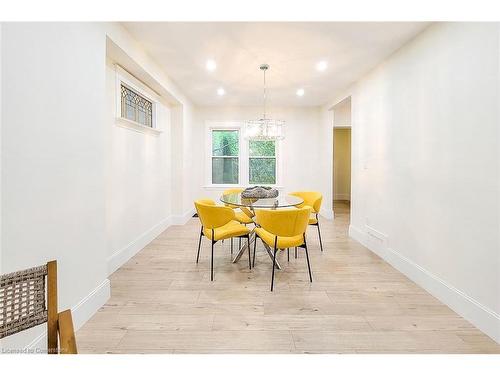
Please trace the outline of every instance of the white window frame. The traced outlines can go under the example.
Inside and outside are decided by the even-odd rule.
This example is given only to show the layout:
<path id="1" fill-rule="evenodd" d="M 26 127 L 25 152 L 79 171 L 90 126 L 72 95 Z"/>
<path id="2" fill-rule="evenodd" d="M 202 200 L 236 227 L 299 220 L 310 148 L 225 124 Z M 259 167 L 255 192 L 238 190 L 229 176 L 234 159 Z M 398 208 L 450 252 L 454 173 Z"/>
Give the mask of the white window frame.
<path id="1" fill-rule="evenodd" d="M 159 95 L 120 66 L 115 63 L 116 80 L 115 113 L 116 125 L 121 127 L 140 132 L 158 135 L 162 132 L 159 126 L 159 111 L 160 99 Z M 121 88 L 122 84 L 148 100 L 152 103 L 152 126 L 150 127 L 121 116 Z"/>
<path id="2" fill-rule="evenodd" d="M 250 157 L 249 152 L 249 141 L 244 139 L 244 123 L 240 122 L 225 122 L 207 121 L 205 125 L 205 184 L 204 188 L 211 189 L 221 189 L 239 187 L 243 188 L 249 186 L 249 161 Z M 212 184 L 212 130 L 237 130 L 239 133 L 239 157 L 238 175 L 239 183 L 237 184 Z M 281 188 L 282 177 L 281 173 L 282 169 L 281 152 L 281 141 L 277 140 L 275 144 L 276 172 L 276 184 L 268 185 L 277 188 Z"/>
<path id="3" fill-rule="evenodd" d="M 275 184 L 269 186 L 273 186 L 277 185 L 278 181 L 278 145 L 279 141 L 275 139 L 275 155 L 273 156 L 251 156 L 250 153 L 250 145 L 249 147 L 250 140 L 247 141 L 248 155 L 248 159 L 247 157 L 248 163 L 247 171 L 248 173 L 248 183 L 253 185 L 254 184 L 250 182 L 250 159 L 274 159 L 275 161 Z"/>
<path id="4" fill-rule="evenodd" d="M 238 123 L 227 122 L 225 123 L 207 123 L 206 132 L 206 139 L 208 140 L 206 143 L 206 169 L 207 173 L 206 180 L 206 184 L 211 187 L 237 187 L 241 186 L 243 179 L 242 163 L 243 155 L 243 142 L 241 129 L 241 125 Z M 212 135 L 214 130 L 223 130 L 232 131 L 230 130 L 238 131 L 239 135 L 238 139 L 239 141 L 238 168 L 238 184 L 213 184 L 212 181 Z"/>

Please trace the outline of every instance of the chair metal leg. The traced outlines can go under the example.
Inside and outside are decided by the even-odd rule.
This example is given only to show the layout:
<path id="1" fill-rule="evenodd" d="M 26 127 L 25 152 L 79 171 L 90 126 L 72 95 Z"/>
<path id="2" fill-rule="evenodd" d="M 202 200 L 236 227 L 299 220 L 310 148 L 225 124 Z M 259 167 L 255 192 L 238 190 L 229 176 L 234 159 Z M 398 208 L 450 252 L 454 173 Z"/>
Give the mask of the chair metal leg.
<path id="1" fill-rule="evenodd" d="M 233 253 L 233 238 L 231 238 L 231 256 Z"/>
<path id="2" fill-rule="evenodd" d="M 297 259 L 297 247 L 295 247 L 295 259 Z"/>
<path id="3" fill-rule="evenodd" d="M 251 262 L 251 257 L 250 240 L 249 235 L 247 235 L 247 241 L 248 253 L 249 265 L 249 269 L 253 268 L 252 267 Z"/>
<path id="4" fill-rule="evenodd" d="M 214 243 L 215 245 L 214 236 L 214 229 L 212 229 L 211 249 L 211 281 L 213 281 L 213 267 L 214 249 Z"/>
<path id="5" fill-rule="evenodd" d="M 255 269 L 255 262 L 256 252 L 257 236 L 255 236 L 254 242 L 253 257 L 253 266 Z"/>
<path id="6" fill-rule="evenodd" d="M 317 225 L 319 238 L 320 246 L 321 251 L 323 252 L 322 240 L 321 235 L 319 221 L 317 218 Z"/>
<path id="7" fill-rule="evenodd" d="M 308 253 L 307 245 L 305 237 L 305 233 L 304 235 L 304 244 L 306 255 L 307 262 L 309 275 L 310 281 L 311 283 L 312 281 L 312 277 L 310 263 Z"/>
<path id="8" fill-rule="evenodd" d="M 288 263 L 290 259 L 290 252 L 288 247 L 287 249 L 287 259 Z"/>
<path id="9" fill-rule="evenodd" d="M 201 244 L 203 233 L 203 227 L 201 227 L 199 239 L 199 242 L 197 254 L 196 263 L 198 263 L 200 252 Z"/>
<path id="10" fill-rule="evenodd" d="M 276 262 L 277 244 L 277 236 L 275 239 L 274 250 L 273 261 L 272 276 L 271 287 L 271 291 L 273 291 L 274 281 L 274 275 L 276 266 Z"/>
<path id="11" fill-rule="evenodd" d="M 212 241 L 211 244 L 211 281 L 213 281 L 213 266 L 214 250 L 214 241 Z"/>
<path id="12" fill-rule="evenodd" d="M 274 276 L 276 265 L 276 256 L 277 250 L 278 249 L 274 248 L 273 263 L 272 276 L 271 287 L 271 291 L 273 291 L 274 281 Z"/>

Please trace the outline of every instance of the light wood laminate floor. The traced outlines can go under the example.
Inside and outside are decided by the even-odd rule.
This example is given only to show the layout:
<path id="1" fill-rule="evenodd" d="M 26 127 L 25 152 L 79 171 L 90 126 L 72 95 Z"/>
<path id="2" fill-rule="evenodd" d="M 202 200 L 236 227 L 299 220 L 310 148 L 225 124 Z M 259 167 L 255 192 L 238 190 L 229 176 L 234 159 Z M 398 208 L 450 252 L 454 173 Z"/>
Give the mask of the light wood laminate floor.
<path id="1" fill-rule="evenodd" d="M 170 227 L 111 276 L 112 298 L 76 333 L 80 353 L 500 353 L 500 346 L 363 246 L 348 237 L 349 208 L 346 203 L 336 202 L 336 221 L 321 220 L 324 252 L 320 252 L 316 228 L 310 226 L 307 233 L 314 281 L 309 284 L 305 254 L 301 249 L 298 259 L 287 260 L 285 251 L 278 255 L 284 270 L 276 272 L 275 292 L 270 293 L 271 262 L 259 241 L 255 269 L 249 270 L 246 254 L 237 265 L 231 263 L 229 240 L 217 244 L 215 251 L 215 281 L 210 283 L 210 242 L 204 238 L 199 264 L 195 263 L 199 226 L 199 219 L 193 218 L 187 225 Z"/>

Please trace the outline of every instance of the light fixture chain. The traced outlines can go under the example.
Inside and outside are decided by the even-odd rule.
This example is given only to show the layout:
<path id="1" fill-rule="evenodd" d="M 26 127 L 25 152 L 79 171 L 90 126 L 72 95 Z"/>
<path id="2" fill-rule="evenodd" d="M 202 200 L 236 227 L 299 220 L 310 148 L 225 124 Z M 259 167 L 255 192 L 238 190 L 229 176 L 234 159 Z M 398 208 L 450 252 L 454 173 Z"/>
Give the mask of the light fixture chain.
<path id="1" fill-rule="evenodd" d="M 255 120 L 248 120 L 246 123 L 245 139 L 249 139 L 261 141 L 276 141 L 284 139 L 283 128 L 285 121 L 269 119 L 266 118 L 267 102 L 267 91 L 266 72 L 269 68 L 269 64 L 263 64 L 259 67 L 263 72 L 263 117 Z"/>
<path id="2" fill-rule="evenodd" d="M 263 71 L 264 75 L 264 79 L 263 77 L 264 82 L 264 86 L 263 95 L 264 103 L 263 107 L 264 107 L 263 119 L 266 119 L 266 85 L 266 70 L 268 69 L 264 69 Z"/>

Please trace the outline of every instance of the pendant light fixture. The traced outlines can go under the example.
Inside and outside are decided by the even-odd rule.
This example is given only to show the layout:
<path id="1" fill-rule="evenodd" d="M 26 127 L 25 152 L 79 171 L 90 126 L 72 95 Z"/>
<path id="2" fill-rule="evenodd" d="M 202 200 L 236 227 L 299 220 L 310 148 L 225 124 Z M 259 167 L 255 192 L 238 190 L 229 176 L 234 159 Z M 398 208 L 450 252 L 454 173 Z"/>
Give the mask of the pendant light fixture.
<path id="1" fill-rule="evenodd" d="M 259 119 L 245 121 L 245 139 L 252 140 L 280 140 L 284 139 L 284 127 L 285 121 L 270 119 L 266 117 L 266 101 L 267 97 L 266 84 L 266 72 L 269 68 L 269 64 L 262 64 L 259 68 L 263 73 L 263 117 Z"/>

